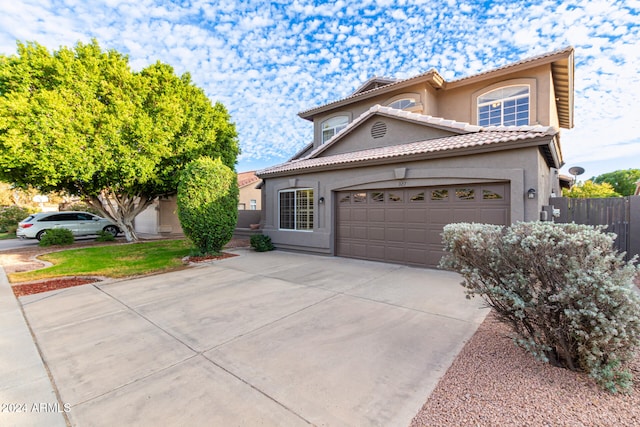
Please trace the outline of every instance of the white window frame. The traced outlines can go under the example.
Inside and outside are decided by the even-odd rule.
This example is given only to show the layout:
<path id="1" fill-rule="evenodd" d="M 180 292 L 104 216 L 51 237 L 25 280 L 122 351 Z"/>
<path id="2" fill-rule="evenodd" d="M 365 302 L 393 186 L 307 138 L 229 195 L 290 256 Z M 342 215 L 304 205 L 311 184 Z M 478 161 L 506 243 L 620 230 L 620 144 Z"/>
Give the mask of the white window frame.
<path id="1" fill-rule="evenodd" d="M 255 199 L 251 199 L 250 202 L 250 210 L 257 210 L 257 200 Z"/>
<path id="2" fill-rule="evenodd" d="M 349 117 L 346 115 L 338 115 L 330 118 L 322 122 L 320 128 L 322 145 L 325 143 L 342 130 L 348 126 L 349 122 Z"/>
<path id="3" fill-rule="evenodd" d="M 514 85 L 502 86 L 483 93 L 477 97 L 477 122 L 479 126 L 516 126 L 529 125 L 531 121 L 531 89 L 530 85 L 524 84 L 516 84 Z M 505 124 L 505 108 L 511 108 L 511 106 L 505 107 L 505 103 L 514 102 L 513 113 L 508 112 L 507 115 L 513 114 L 515 122 Z M 489 107 L 488 112 L 489 116 L 486 123 L 482 117 L 481 108 Z M 518 102 L 526 98 L 527 99 L 526 106 L 526 110 L 518 109 Z M 526 112 L 526 122 L 519 122 L 518 115 Z M 499 118 L 499 123 L 492 121 L 491 113 L 499 112 L 499 117 L 497 114 L 494 118 Z M 522 93 L 513 95 L 507 93 L 519 90 L 526 89 L 526 93 Z M 496 96 L 492 99 L 482 100 L 495 92 Z M 502 96 L 499 94 L 502 92 L 508 92 Z"/>
<path id="4" fill-rule="evenodd" d="M 287 231 L 313 232 L 314 223 L 313 225 L 315 213 L 314 210 L 314 190 L 311 188 L 303 188 L 299 189 L 294 189 L 280 190 L 278 193 L 278 224 L 279 230 Z M 285 227 L 283 229 L 283 222 L 282 213 L 283 215 L 282 196 L 284 193 L 293 193 L 293 200 L 292 213 L 289 213 L 293 220 L 293 228 Z M 302 194 L 306 193 L 306 200 L 303 200 Z M 308 228 L 299 228 L 305 224 Z"/>
<path id="5" fill-rule="evenodd" d="M 415 98 L 411 97 L 408 97 L 404 98 L 398 99 L 388 104 L 388 107 L 401 110 L 410 109 L 416 106 L 417 105 L 417 101 Z M 401 104 L 408 102 L 408 105 L 404 105 L 404 106 Z"/>

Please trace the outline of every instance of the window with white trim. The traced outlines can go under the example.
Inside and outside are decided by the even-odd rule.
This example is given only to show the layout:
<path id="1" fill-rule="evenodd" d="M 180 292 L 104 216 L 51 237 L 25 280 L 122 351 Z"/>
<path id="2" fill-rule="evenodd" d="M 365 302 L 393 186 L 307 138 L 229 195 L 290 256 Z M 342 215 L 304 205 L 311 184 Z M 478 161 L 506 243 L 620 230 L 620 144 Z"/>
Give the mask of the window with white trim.
<path id="1" fill-rule="evenodd" d="M 323 122 L 321 126 L 322 134 L 322 142 L 323 144 L 343 129 L 348 125 L 349 120 L 348 116 L 335 116 Z"/>
<path id="2" fill-rule="evenodd" d="M 416 101 L 415 98 L 402 98 L 404 99 L 400 99 L 393 102 L 388 105 L 391 108 L 398 109 L 402 110 L 414 107 L 416 105 Z"/>
<path id="3" fill-rule="evenodd" d="M 251 199 L 250 202 L 250 210 L 257 210 L 257 200 L 255 199 Z"/>
<path id="4" fill-rule="evenodd" d="M 528 85 L 517 85 L 504 87 L 488 92 L 478 97 L 478 125 L 483 126 L 512 126 L 529 125 L 530 90 Z"/>
<path id="5" fill-rule="evenodd" d="M 292 190 L 281 190 L 279 193 L 279 228 L 286 230 L 313 231 L 313 219 L 314 213 L 313 200 L 314 194 L 313 189 L 296 189 Z"/>

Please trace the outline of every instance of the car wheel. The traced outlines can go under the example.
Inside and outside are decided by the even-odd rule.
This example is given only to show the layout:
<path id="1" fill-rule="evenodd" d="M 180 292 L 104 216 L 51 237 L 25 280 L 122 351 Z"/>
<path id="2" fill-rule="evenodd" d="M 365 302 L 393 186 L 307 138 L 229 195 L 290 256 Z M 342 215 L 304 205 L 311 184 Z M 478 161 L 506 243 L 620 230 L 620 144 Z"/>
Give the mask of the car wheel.
<path id="1" fill-rule="evenodd" d="M 36 235 L 36 238 L 38 241 L 42 241 L 41 240 L 47 232 L 47 230 L 40 230 Z"/>
<path id="2" fill-rule="evenodd" d="M 119 229 L 119 228 L 113 225 L 109 225 L 105 227 L 104 226 L 103 231 L 112 235 L 116 238 L 120 230 Z"/>

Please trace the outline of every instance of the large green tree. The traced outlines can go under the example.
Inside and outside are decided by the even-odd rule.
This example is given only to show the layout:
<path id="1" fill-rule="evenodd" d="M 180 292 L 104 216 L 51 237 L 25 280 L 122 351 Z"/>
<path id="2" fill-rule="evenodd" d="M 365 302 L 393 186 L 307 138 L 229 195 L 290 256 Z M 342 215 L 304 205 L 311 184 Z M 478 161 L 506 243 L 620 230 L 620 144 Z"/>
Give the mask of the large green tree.
<path id="1" fill-rule="evenodd" d="M 87 44 L 79 43 L 73 48 L 63 47 L 53 53 L 37 43 L 18 43 L 17 55 L 0 56 L 0 180 L 25 187 L 31 185 L 43 192 L 64 191 L 81 196 L 91 205 L 118 224 L 129 241 L 137 239 L 132 220 L 158 196 L 174 194 L 177 188 L 179 173 L 188 162 L 202 156 L 220 158 L 225 165 L 234 169 L 239 149 L 236 131 L 224 106 L 220 103 L 212 104 L 202 90 L 193 84 L 188 73 L 178 77 L 171 66 L 158 62 L 138 71 L 132 71 L 127 57 L 113 50 L 103 51 L 95 40 Z"/>
<path id="2" fill-rule="evenodd" d="M 611 185 L 615 191 L 617 193 L 623 196 L 629 196 L 634 194 L 636 188 L 636 184 L 640 179 L 640 169 L 629 169 L 625 170 L 619 170 L 603 174 L 591 179 L 594 183 L 599 184 L 607 183 Z"/>
<path id="3" fill-rule="evenodd" d="M 618 197 L 620 196 L 613 188 L 610 184 L 606 183 L 598 184 L 594 183 L 590 180 L 588 180 L 583 183 L 579 183 L 571 187 L 571 189 L 563 189 L 563 196 L 571 198 L 601 198 Z"/>

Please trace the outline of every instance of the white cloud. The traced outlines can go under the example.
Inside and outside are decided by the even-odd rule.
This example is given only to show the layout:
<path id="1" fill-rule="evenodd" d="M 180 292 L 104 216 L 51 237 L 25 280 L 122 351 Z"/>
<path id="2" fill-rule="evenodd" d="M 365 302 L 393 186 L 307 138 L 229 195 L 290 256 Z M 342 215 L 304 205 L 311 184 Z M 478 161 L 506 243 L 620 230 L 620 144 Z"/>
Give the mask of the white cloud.
<path id="1" fill-rule="evenodd" d="M 363 0 L 358 2 L 297 0 L 289 2 L 191 0 L 179 2 L 156 0 L 16 0 L 0 4 L 0 53 L 14 54 L 16 40 L 36 40 L 50 49 L 96 38 L 103 48 L 114 48 L 128 55 L 135 70 L 159 60 L 172 64 L 178 73 L 190 72 L 195 82 L 214 100 L 224 101 L 238 127 L 243 152 L 240 163 L 249 159 L 265 161 L 265 165 L 285 160 L 311 140 L 311 124 L 297 117 L 297 112 L 347 95 L 371 76 L 408 77 L 434 68 L 451 80 L 571 44 L 576 47 L 576 129 L 563 133 L 562 142 L 565 159 L 601 158 L 622 153 L 637 153 L 640 88 L 640 51 L 636 46 L 640 35 L 640 1 L 612 2 L 608 0 L 543 0 L 535 2 L 486 2 L 478 0 L 447 0 L 434 9 L 428 0 Z"/>

